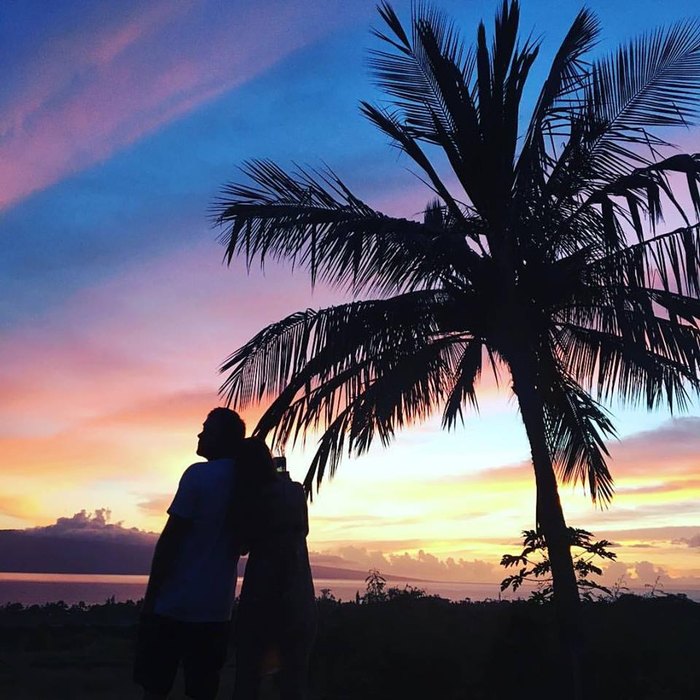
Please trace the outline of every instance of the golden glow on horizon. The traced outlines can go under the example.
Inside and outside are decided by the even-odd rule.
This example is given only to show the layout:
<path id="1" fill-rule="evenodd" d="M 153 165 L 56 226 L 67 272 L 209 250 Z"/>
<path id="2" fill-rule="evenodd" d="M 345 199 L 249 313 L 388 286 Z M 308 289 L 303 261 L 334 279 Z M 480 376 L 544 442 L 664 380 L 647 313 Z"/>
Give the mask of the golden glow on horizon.
<path id="1" fill-rule="evenodd" d="M 457 478 L 450 467 L 442 478 L 435 467 L 420 479 L 420 466 L 428 462 L 434 445 L 444 436 L 425 431 L 418 446 L 413 435 L 406 450 L 400 437 L 395 450 L 374 450 L 369 456 L 343 463 L 335 480 L 326 482 L 310 507 L 311 528 L 310 545 L 314 551 L 339 551 L 344 547 L 353 546 L 397 556 L 406 553 L 415 558 L 421 550 L 443 559 L 450 557 L 497 563 L 504 551 L 516 552 L 519 531 L 532 526 L 534 487 L 528 464 L 467 472 Z M 91 474 L 83 461 L 69 474 L 57 470 L 67 463 L 47 461 L 47 452 L 7 453 L 8 464 L 20 464 L 20 471 L 4 477 L 6 496 L 0 503 L 4 528 L 45 524 L 84 508 L 109 507 L 115 520 L 147 530 L 159 530 L 165 519 L 165 511 L 184 466 L 197 459 L 193 453 L 194 438 L 187 428 L 200 417 L 193 405 L 194 415 L 183 415 L 168 431 L 163 425 L 153 431 L 150 442 L 156 441 L 159 448 L 151 450 L 123 429 L 106 431 L 90 452 L 84 445 L 79 452 L 100 468 Z M 594 509 L 580 488 L 562 487 L 562 497 L 569 522 L 599 534 L 647 526 L 669 527 L 691 525 L 699 490 L 696 462 L 682 458 L 666 464 L 662 480 L 649 464 L 636 463 L 629 481 L 624 477 L 625 457 L 623 448 L 618 470 L 613 462 L 619 491 L 610 510 Z M 668 536 L 648 543 L 642 534 L 614 538 L 622 561 L 651 560 L 674 575 L 693 575 L 692 552 L 684 542 L 673 546 Z M 290 454 L 290 469 L 297 480 L 304 475 L 304 454 Z M 414 463 L 406 469 L 407 454 L 413 455 Z M 62 443 L 55 438 L 52 447 L 56 450 Z M 211 405 L 202 396 L 204 411 Z M 373 479 L 365 479 L 366 471 L 372 471 Z M 67 443 L 78 437 L 67 435 Z M 124 470 L 125 463 L 135 469 Z M 639 475 L 648 468 L 648 476 Z"/>
<path id="2" fill-rule="evenodd" d="M 517 552 L 519 531 L 533 526 L 534 485 L 520 422 L 510 402 L 496 395 L 485 403 L 481 417 L 469 417 L 465 429 L 446 435 L 433 423 L 401 435 L 391 449 L 374 448 L 361 459 L 345 459 L 334 481 L 326 480 L 310 507 L 311 528 L 310 547 L 317 552 L 338 552 L 350 547 L 379 552 L 385 557 L 409 555 L 408 572 L 421 551 L 438 558 L 490 562 L 491 568 L 454 573 L 491 579 L 498 576 L 497 563 L 504 552 Z M 4 477 L 4 497 L 0 502 L 0 527 L 44 525 L 85 508 L 108 507 L 113 520 L 154 532 L 162 528 L 166 510 L 183 469 L 196 458 L 194 447 L 201 420 L 217 401 L 214 393 L 200 392 L 171 397 L 163 402 L 153 401 L 77 423 L 75 428 L 40 438 L 1 438 L 0 443 L 8 465 Z M 642 528 L 685 526 L 695 523 L 700 484 L 696 454 L 661 438 L 655 444 L 654 433 L 641 433 L 611 447 L 618 491 L 611 509 L 595 509 L 579 487 L 562 486 L 561 493 L 569 523 L 598 534 L 638 529 L 640 534 L 613 538 L 623 563 L 649 560 L 676 576 L 695 576 L 691 550 L 685 542 L 672 543 L 671 537 L 646 542 Z M 295 479 L 302 479 L 311 451 L 296 449 L 288 454 L 290 469 Z M 249 425 L 256 423 L 260 408 L 243 416 Z M 489 468 L 475 453 L 480 450 L 492 461 Z M 522 456 L 518 462 L 507 461 L 514 451 Z"/>

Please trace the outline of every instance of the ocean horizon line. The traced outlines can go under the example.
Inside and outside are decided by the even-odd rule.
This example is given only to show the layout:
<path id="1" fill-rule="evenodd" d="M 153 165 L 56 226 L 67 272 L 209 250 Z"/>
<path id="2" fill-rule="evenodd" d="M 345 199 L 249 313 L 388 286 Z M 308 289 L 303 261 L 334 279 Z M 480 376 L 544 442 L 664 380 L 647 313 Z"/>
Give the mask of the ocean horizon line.
<path id="1" fill-rule="evenodd" d="M 81 604 L 91 605 L 104 604 L 108 599 L 116 602 L 137 601 L 144 597 L 148 576 L 141 574 L 101 574 L 0 572 L 0 606 L 17 603 L 27 606 L 62 602 L 67 605 Z M 388 587 L 409 587 L 421 589 L 427 595 L 434 595 L 456 602 L 468 599 L 472 601 L 503 600 L 511 601 L 526 598 L 536 586 L 529 584 L 516 591 L 500 591 L 500 581 L 483 582 L 425 581 L 417 585 L 412 581 L 397 578 L 392 581 L 387 581 Z M 326 590 L 337 599 L 344 601 L 353 600 L 364 593 L 366 588 L 365 579 L 357 577 L 339 578 L 314 577 L 314 583 L 317 596 Z M 686 595 L 690 600 L 700 603 L 700 588 L 658 586 L 654 588 L 642 584 L 627 587 L 620 592 L 643 596 Z"/>

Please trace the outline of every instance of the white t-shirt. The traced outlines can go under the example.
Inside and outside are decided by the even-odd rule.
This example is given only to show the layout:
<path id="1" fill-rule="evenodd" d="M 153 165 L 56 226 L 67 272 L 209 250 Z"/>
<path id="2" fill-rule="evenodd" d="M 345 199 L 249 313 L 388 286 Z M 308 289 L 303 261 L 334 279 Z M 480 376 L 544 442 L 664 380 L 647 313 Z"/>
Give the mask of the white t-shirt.
<path id="1" fill-rule="evenodd" d="M 185 537 L 184 544 L 172 572 L 156 595 L 154 609 L 157 614 L 188 622 L 214 622 L 230 620 L 235 593 L 239 552 L 234 541 L 229 512 L 235 486 L 235 467 L 233 459 L 225 458 L 191 465 L 184 473 L 168 513 L 191 520 L 192 524 Z"/>

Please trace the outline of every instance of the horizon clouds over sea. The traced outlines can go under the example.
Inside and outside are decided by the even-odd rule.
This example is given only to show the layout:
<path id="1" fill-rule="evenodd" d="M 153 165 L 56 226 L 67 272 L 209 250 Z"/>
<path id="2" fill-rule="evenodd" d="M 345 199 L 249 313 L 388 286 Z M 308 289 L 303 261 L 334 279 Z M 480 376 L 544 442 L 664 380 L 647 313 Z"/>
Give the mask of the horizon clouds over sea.
<path id="1" fill-rule="evenodd" d="M 16 530 L 0 530 L 0 572 L 144 575 L 148 573 L 157 534 L 110 521 L 111 512 L 99 508 L 94 514 L 83 510 L 70 517 L 61 517 L 52 525 Z M 331 578 L 355 577 L 361 580 L 369 570 L 377 570 L 392 579 L 440 582 L 498 584 L 508 573 L 494 561 L 448 557 L 440 558 L 420 548 L 413 554 L 408 551 L 420 546 L 420 542 L 388 543 L 389 551 L 346 543 L 337 543 L 322 551 L 310 550 L 310 558 L 316 577 Z M 645 551 L 663 546 L 687 549 L 695 553 L 700 550 L 700 527 L 675 527 L 598 533 L 600 538 L 614 540 L 609 549 L 625 554 L 616 561 L 602 564 L 603 576 L 598 580 L 609 587 L 619 583 L 640 589 L 652 585 L 678 590 L 700 590 L 700 576 L 685 576 L 673 575 L 644 557 Z M 501 553 L 517 553 L 518 543 L 490 539 L 490 545 L 503 547 Z M 407 548 L 401 554 L 395 550 L 402 544 Z M 642 552 L 634 560 L 635 550 Z"/>

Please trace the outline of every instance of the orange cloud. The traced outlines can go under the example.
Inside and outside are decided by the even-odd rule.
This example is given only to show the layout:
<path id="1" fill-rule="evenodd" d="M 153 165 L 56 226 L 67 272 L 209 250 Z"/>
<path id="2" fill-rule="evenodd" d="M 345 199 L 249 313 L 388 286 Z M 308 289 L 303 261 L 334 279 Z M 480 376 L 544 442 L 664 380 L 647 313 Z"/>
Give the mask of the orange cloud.
<path id="1" fill-rule="evenodd" d="M 22 522 L 27 518 L 36 515 L 36 502 L 31 495 L 24 494 L 18 495 L 5 493 L 0 496 L 0 514 L 18 522 Z"/>
<path id="2" fill-rule="evenodd" d="M 221 403 L 214 389 L 210 391 L 173 393 L 151 398 L 148 402 L 112 413 L 106 411 L 95 418 L 76 422 L 68 428 L 49 435 L 40 436 L 0 437 L 0 449 L 3 455 L 5 478 L 10 475 L 25 480 L 38 480 L 48 484 L 74 487 L 107 480 L 115 484 L 157 478 L 172 473 L 178 475 L 190 463 L 198 459 L 195 454 L 196 437 L 209 410 Z M 243 417 L 250 426 L 255 423 L 258 415 L 244 413 Z"/>
<path id="3" fill-rule="evenodd" d="M 140 498 L 144 499 L 138 502 L 138 508 L 144 513 L 149 516 L 154 516 L 162 519 L 164 515 L 172 502 L 174 494 L 145 494 Z"/>

